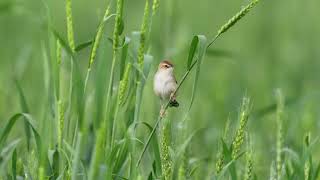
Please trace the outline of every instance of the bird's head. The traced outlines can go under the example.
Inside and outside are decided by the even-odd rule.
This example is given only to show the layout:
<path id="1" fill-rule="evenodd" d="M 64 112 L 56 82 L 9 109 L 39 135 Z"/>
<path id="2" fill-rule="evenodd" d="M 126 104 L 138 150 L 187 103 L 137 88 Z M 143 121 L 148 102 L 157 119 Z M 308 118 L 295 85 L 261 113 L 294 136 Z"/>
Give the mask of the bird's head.
<path id="1" fill-rule="evenodd" d="M 163 72 L 173 73 L 174 66 L 173 65 L 170 61 L 166 60 L 165 60 L 161 62 L 160 63 L 158 67 L 158 71 Z"/>

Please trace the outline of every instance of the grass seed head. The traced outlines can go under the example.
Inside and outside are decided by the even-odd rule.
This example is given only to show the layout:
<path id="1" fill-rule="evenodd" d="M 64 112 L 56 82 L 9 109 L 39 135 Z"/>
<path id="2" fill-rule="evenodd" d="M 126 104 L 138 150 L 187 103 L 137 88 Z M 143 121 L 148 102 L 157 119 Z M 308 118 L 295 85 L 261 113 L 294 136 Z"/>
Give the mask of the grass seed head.
<path id="1" fill-rule="evenodd" d="M 160 2 L 159 1 L 161 0 L 153 0 L 152 9 L 152 15 L 156 15 L 155 14 L 159 7 Z"/>
<path id="2" fill-rule="evenodd" d="M 75 49 L 74 33 L 73 28 L 72 11 L 72 4 L 71 0 L 66 0 L 66 5 L 65 3 L 66 9 L 67 25 L 67 34 L 69 45 L 72 51 L 76 50 Z"/>
<path id="3" fill-rule="evenodd" d="M 138 63 L 141 69 L 143 69 L 144 57 L 145 47 L 146 39 L 146 35 L 148 27 L 149 13 L 149 0 L 146 0 L 144 11 L 143 20 L 141 27 L 140 34 L 140 45 L 138 51 Z"/>
<path id="4" fill-rule="evenodd" d="M 239 127 L 236 132 L 236 135 L 232 144 L 232 158 L 235 159 L 236 159 L 237 156 L 244 141 L 245 133 L 245 127 L 246 127 L 249 116 L 250 110 L 250 99 L 246 97 L 244 97 L 242 103 L 240 110 L 240 123 Z"/>
<path id="5" fill-rule="evenodd" d="M 114 31 L 113 36 L 113 50 L 115 54 L 117 47 L 118 49 L 119 44 L 119 40 L 120 34 L 121 25 L 123 10 L 123 0 L 117 0 L 117 6 L 116 15 Z"/>
<path id="6" fill-rule="evenodd" d="M 119 88 L 118 101 L 119 105 L 124 103 L 124 99 L 126 91 L 128 87 L 129 80 L 129 76 L 131 71 L 131 63 L 128 63 L 125 70 L 123 77 L 123 78 L 120 82 Z"/>
<path id="7" fill-rule="evenodd" d="M 234 25 L 250 11 L 259 1 L 260 0 L 253 0 L 250 4 L 243 8 L 243 9 L 230 19 L 229 20 L 229 21 L 220 28 L 217 34 L 217 36 L 219 36 L 225 32 L 229 29 Z"/>
<path id="8" fill-rule="evenodd" d="M 170 156 L 169 148 L 170 144 L 170 137 L 169 126 L 169 122 L 165 122 L 166 120 L 165 118 L 164 121 L 162 125 L 161 140 L 161 148 L 160 146 L 161 152 L 161 157 L 162 175 L 164 179 L 164 180 L 168 180 L 171 179 L 172 168 L 172 164 Z"/>
<path id="9" fill-rule="evenodd" d="M 103 18 L 100 25 L 99 24 L 98 30 L 95 37 L 93 46 L 91 51 L 90 58 L 88 66 L 88 69 L 91 69 L 92 64 L 93 64 L 97 53 L 98 47 L 100 43 L 101 38 L 103 33 L 104 27 L 104 23 L 105 25 L 104 20 L 106 19 L 110 12 L 110 6 L 108 6 L 106 10 Z"/>

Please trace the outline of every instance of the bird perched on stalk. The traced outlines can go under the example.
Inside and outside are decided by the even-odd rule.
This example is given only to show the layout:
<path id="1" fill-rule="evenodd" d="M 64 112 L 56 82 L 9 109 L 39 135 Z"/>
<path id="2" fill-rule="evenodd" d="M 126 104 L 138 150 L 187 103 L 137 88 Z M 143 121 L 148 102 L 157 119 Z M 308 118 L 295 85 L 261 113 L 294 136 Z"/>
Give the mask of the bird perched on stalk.
<path id="1" fill-rule="evenodd" d="M 165 112 L 165 105 L 164 103 L 169 100 L 169 107 L 176 107 L 180 106 L 176 99 L 176 95 L 175 92 L 177 87 L 177 83 L 176 79 L 174 75 L 174 68 L 173 64 L 169 61 L 165 60 L 159 63 L 158 69 L 154 77 L 154 91 L 157 96 L 160 97 L 161 108 L 160 112 L 160 116 L 163 117 Z"/>

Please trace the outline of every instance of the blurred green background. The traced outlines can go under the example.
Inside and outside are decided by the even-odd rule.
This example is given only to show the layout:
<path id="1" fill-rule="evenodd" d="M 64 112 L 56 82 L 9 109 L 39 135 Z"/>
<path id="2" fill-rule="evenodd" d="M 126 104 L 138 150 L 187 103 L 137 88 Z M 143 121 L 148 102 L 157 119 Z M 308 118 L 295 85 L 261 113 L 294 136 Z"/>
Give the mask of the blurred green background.
<path id="1" fill-rule="evenodd" d="M 255 169 L 266 176 L 275 153 L 276 123 L 273 106 L 275 102 L 274 89 L 281 88 L 286 98 L 284 145 L 298 151 L 301 150 L 304 135 L 310 131 L 314 140 L 319 136 L 320 122 L 320 34 L 320 10 L 320 1 L 316 0 L 301 1 L 297 0 L 263 0 L 249 14 L 211 46 L 203 62 L 195 101 L 188 120 L 190 127 L 195 129 L 206 128 L 191 142 L 194 156 L 212 156 L 216 153 L 218 141 L 222 134 L 226 120 L 230 118 L 233 127 L 237 124 L 237 117 L 242 97 L 246 95 L 253 100 L 252 117 L 249 122 L 249 133 L 254 147 Z M 19 81 L 24 91 L 32 115 L 37 119 L 42 119 L 46 96 L 45 87 L 47 73 L 46 62 L 42 49 L 49 39 L 46 28 L 47 20 L 46 15 L 50 11 L 53 27 L 67 39 L 64 0 L 0 0 L 0 127 L 3 127 L 10 115 L 21 111 L 18 92 L 15 85 L 15 78 Z M 175 74 L 179 80 L 185 71 L 189 45 L 194 35 L 203 34 L 210 38 L 214 36 L 219 28 L 223 24 L 243 6 L 250 2 L 246 0 L 171 0 L 161 0 L 159 10 L 153 20 L 149 53 L 154 56 L 154 63 L 144 91 L 142 106 L 141 119 L 153 124 L 158 114 L 159 103 L 152 90 L 152 79 L 158 64 L 163 59 L 170 59 L 175 65 Z M 105 0 L 73 0 L 73 9 L 75 40 L 77 44 L 93 39 L 99 22 L 107 5 Z M 139 30 L 143 14 L 144 0 L 125 0 L 124 19 L 125 24 L 124 35 Z M 113 20 L 107 23 L 97 61 L 93 67 L 94 72 L 102 65 L 109 70 L 111 62 L 111 46 L 107 39 L 112 36 Z M 191 93 L 192 77 L 189 77 L 187 82 L 183 85 L 178 97 L 181 106 L 173 111 L 172 128 L 179 128 L 179 124 L 185 117 L 180 114 L 187 110 Z M 79 58 L 84 74 L 90 51 L 88 47 L 80 53 Z M 313 151 L 315 159 L 320 160 L 320 148 L 318 142 Z M 69 67 L 66 61 L 62 66 L 67 83 Z M 17 128 L 12 136 L 22 136 L 23 132 Z M 91 86 L 92 94 L 88 97 L 93 97 L 93 86 Z M 92 81 L 98 77 L 92 76 Z M 105 75 L 110 75 L 106 70 Z"/>

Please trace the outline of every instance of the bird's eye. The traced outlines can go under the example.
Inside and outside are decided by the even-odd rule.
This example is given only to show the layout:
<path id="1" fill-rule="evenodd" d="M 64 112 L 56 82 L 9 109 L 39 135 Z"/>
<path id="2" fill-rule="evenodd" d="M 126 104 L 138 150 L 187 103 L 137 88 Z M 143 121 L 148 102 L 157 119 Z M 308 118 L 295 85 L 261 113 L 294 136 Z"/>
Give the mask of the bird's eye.
<path id="1" fill-rule="evenodd" d="M 171 67 L 169 65 L 165 65 L 166 69 L 167 68 Z"/>

